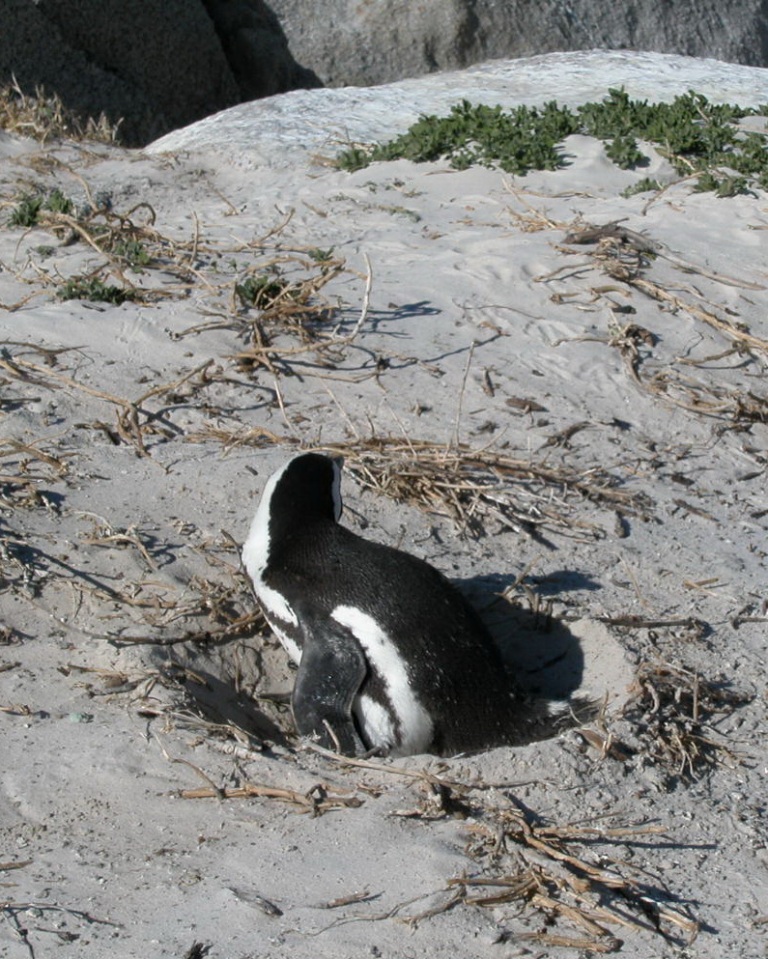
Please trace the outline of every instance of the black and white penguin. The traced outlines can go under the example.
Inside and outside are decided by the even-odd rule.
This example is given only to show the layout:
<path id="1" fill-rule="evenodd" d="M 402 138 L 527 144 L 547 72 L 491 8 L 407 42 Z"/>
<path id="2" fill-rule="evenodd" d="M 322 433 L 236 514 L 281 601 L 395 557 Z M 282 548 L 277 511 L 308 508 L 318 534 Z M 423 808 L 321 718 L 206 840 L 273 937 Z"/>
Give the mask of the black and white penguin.
<path id="1" fill-rule="evenodd" d="M 341 459 L 317 453 L 298 454 L 268 480 L 243 549 L 243 561 L 270 626 L 298 667 L 291 705 L 298 732 L 347 755 L 359 755 L 371 749 L 397 756 L 428 752 L 449 755 L 542 738 L 535 728 L 548 718 L 545 702 L 532 702 L 516 691 L 494 642 L 475 610 L 448 580 L 425 561 L 397 549 L 367 541 L 339 524 L 341 513 Z"/>

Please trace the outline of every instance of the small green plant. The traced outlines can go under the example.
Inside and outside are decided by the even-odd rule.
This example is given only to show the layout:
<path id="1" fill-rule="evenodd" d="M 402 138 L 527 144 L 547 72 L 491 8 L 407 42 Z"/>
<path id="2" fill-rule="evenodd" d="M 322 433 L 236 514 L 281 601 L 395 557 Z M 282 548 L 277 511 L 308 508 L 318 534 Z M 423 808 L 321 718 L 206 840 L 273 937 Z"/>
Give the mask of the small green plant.
<path id="1" fill-rule="evenodd" d="M 73 210 L 73 202 L 67 197 L 56 187 L 48 196 L 43 205 L 45 209 L 55 213 L 59 213 L 65 215 L 71 215 Z"/>
<path id="2" fill-rule="evenodd" d="M 338 168 L 347 172 L 354 172 L 369 166 L 372 161 L 371 156 L 372 150 L 357 147 L 353 147 L 342 152 L 336 162 Z"/>
<path id="3" fill-rule="evenodd" d="M 421 215 L 416 211 L 401 205 L 393 204 L 380 204 L 377 208 L 394 216 L 401 216 L 412 221 L 412 222 L 417 223 L 421 221 Z"/>
<path id="4" fill-rule="evenodd" d="M 42 194 L 24 194 L 12 212 L 8 222 L 10 226 L 18 226 L 29 228 L 37 225 L 40 219 L 40 214 L 45 210 L 55 213 L 70 215 L 73 209 L 72 201 L 63 194 L 59 189 L 55 188 L 46 196 Z"/>
<path id="5" fill-rule="evenodd" d="M 276 275 L 262 274 L 263 275 L 248 277 L 243 283 L 235 284 L 235 292 L 244 307 L 255 307 L 259 309 L 265 309 L 272 305 L 279 297 L 285 293 L 289 286 L 288 281 Z"/>
<path id="6" fill-rule="evenodd" d="M 626 188 L 621 195 L 626 198 L 628 198 L 634 195 L 647 192 L 654 192 L 662 189 L 662 185 L 654 178 L 644 177 L 636 183 Z"/>
<path id="7" fill-rule="evenodd" d="M 369 151 L 357 147 L 340 155 L 340 163 L 343 169 L 357 169 L 374 161 L 404 158 L 416 162 L 433 161 L 448 156 L 455 168 L 463 169 L 473 164 L 496 165 L 507 172 L 524 174 L 531 169 L 555 169 L 562 165 L 557 143 L 574 130 L 573 117 L 567 109 L 550 102 L 540 109 L 521 107 L 511 113 L 504 113 L 500 107 L 473 105 L 465 100 L 453 107 L 448 117 L 424 116 L 405 134 L 388 144 L 374 146 Z"/>
<path id="8" fill-rule="evenodd" d="M 151 256 L 144 244 L 137 240 L 130 239 L 128 240 L 119 240 L 114 243 L 111 251 L 113 255 L 125 261 L 127 265 L 135 271 L 140 272 L 142 267 L 147 267 L 151 262 Z"/>
<path id="9" fill-rule="evenodd" d="M 71 277 L 56 291 L 60 299 L 67 300 L 78 299 L 119 305 L 125 302 L 136 298 L 135 291 L 108 284 L 98 277 L 85 278 L 81 277 Z"/>
<path id="10" fill-rule="evenodd" d="M 27 228 L 31 227 L 37 224 L 39 215 L 44 203 L 44 197 L 36 195 L 25 195 L 20 200 L 12 212 L 8 222 L 10 226 L 17 226 Z"/>
<path id="11" fill-rule="evenodd" d="M 648 164 L 639 142 L 653 143 L 657 151 L 667 158 L 681 177 L 699 171 L 704 174 L 716 167 L 724 167 L 734 172 L 727 184 L 722 177 L 701 178 L 700 182 L 725 197 L 755 186 L 768 190 L 768 151 L 765 133 L 746 133 L 738 128 L 738 121 L 748 115 L 768 115 L 768 104 L 754 110 L 726 104 L 712 104 L 702 95 L 691 91 L 667 103 L 650 103 L 631 99 L 623 89 L 611 89 L 603 101 L 584 104 L 574 111 L 550 101 L 541 108 L 521 107 L 505 112 L 500 106 L 473 105 L 465 100 L 453 107 L 447 117 L 422 116 L 407 132 L 388 143 L 354 148 L 340 153 L 338 167 L 352 172 L 373 162 L 404 158 L 419 162 L 447 159 L 455 169 L 463 169 L 474 164 L 495 166 L 507 172 L 522 175 L 534 169 L 556 170 L 564 164 L 562 141 L 574 133 L 605 140 L 607 154 L 619 167 L 629 169 Z"/>
<path id="12" fill-rule="evenodd" d="M 621 169 L 633 169 L 638 166 L 648 164 L 648 159 L 639 149 L 635 138 L 630 135 L 619 135 L 606 144 L 606 155 Z"/>
<path id="13" fill-rule="evenodd" d="M 313 261 L 319 264 L 324 264 L 329 263 L 332 259 L 334 251 L 333 247 L 326 250 L 319 248 L 310 249 L 307 254 Z"/>
<path id="14" fill-rule="evenodd" d="M 707 171 L 698 178 L 694 188 L 696 192 L 714 192 L 717 197 L 724 198 L 750 193 L 747 177 L 727 174 L 718 177 L 712 171 Z"/>

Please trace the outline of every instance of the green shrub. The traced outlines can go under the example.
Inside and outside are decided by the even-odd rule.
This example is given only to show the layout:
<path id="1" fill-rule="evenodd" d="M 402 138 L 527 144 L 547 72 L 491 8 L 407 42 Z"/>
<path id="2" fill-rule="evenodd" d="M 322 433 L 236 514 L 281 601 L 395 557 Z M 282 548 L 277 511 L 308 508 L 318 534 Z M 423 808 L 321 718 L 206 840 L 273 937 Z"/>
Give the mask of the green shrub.
<path id="1" fill-rule="evenodd" d="M 136 298 L 135 291 L 104 283 L 102 279 L 95 277 L 86 278 L 80 277 L 71 277 L 57 290 L 57 295 L 64 300 L 79 299 L 118 305 Z"/>
<path id="2" fill-rule="evenodd" d="M 262 275 L 249 277 L 242 283 L 236 284 L 235 291 L 243 306 L 263 309 L 268 307 L 284 293 L 289 286 L 287 281 L 275 275 L 263 274 Z"/>
<path id="3" fill-rule="evenodd" d="M 42 194 L 25 194 L 20 200 L 12 212 L 8 222 L 10 226 L 19 226 L 27 228 L 35 226 L 39 221 L 41 212 L 45 210 L 55 213 L 70 215 L 73 210 L 72 201 L 63 194 L 59 189 L 55 188 L 46 196 Z"/>
<path id="4" fill-rule="evenodd" d="M 549 102 L 541 108 L 521 106 L 506 112 L 499 106 L 473 105 L 465 100 L 453 107 L 448 116 L 422 116 L 407 132 L 388 143 L 350 149 L 339 154 L 337 165 L 352 172 L 373 162 L 404 158 L 419 162 L 447 159 L 455 169 L 463 169 L 474 164 L 495 166 L 507 172 L 522 175 L 532 170 L 554 170 L 564 164 L 561 142 L 572 133 L 592 136 L 605 141 L 607 155 L 621 168 L 632 169 L 649 162 L 637 142 L 651 142 L 671 163 L 680 175 L 726 167 L 734 177 L 700 177 L 701 188 L 713 189 L 721 197 L 756 186 L 768 190 L 768 153 L 765 134 L 740 132 L 737 121 L 748 115 L 768 115 L 768 105 L 752 109 L 710 103 L 703 95 L 690 91 L 668 103 L 650 103 L 631 99 L 623 89 L 611 89 L 603 101 L 585 104 L 574 110 Z"/>

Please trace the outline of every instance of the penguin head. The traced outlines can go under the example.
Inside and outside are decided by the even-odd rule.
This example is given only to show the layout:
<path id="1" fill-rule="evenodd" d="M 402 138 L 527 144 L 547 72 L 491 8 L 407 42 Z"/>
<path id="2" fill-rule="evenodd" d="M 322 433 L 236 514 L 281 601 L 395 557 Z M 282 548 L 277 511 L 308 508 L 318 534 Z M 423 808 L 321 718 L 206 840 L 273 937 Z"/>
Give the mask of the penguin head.
<path id="1" fill-rule="evenodd" d="M 293 523 L 303 523 L 324 519 L 336 522 L 340 519 L 343 507 L 340 490 L 342 458 L 316 453 L 303 453 L 295 457 L 270 479 L 264 492 L 264 498 L 268 500 L 271 521 L 281 517 Z"/>
<path id="2" fill-rule="evenodd" d="M 252 580 L 257 581 L 273 555 L 274 546 L 308 525 L 317 522 L 336 522 L 341 518 L 342 504 L 340 490 L 342 458 L 313 453 L 304 453 L 295 457 L 268 479 L 242 551 L 243 562 Z"/>

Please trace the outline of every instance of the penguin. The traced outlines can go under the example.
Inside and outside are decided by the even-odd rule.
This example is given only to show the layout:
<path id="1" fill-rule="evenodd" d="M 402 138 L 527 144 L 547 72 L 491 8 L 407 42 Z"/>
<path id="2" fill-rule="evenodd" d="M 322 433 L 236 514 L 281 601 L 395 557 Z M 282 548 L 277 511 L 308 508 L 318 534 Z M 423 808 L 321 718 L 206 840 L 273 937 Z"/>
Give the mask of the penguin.
<path id="1" fill-rule="evenodd" d="M 243 562 L 269 625 L 298 667 L 291 702 L 297 733 L 346 756 L 372 754 L 400 756 L 422 753 L 454 755 L 543 738 L 541 725 L 550 722 L 549 703 L 530 700 L 515 687 L 496 645 L 474 608 L 447 578 L 424 560 L 398 549 L 366 540 L 341 524 L 341 458 L 308 451 L 295 456 L 268 479 L 242 551 Z"/>

